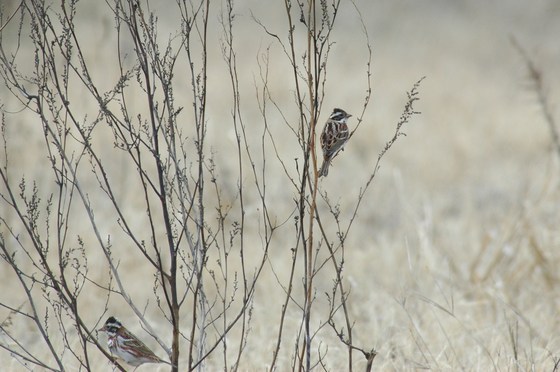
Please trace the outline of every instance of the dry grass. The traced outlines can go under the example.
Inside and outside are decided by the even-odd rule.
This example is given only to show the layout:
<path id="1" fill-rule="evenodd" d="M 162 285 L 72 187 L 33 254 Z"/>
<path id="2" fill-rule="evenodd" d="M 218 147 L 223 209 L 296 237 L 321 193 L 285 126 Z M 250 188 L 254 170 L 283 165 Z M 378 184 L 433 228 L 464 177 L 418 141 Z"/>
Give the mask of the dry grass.
<path id="1" fill-rule="evenodd" d="M 419 77 L 426 75 L 418 108 L 422 113 L 406 128 L 407 133 L 384 160 L 373 189 L 368 195 L 346 247 L 346 277 L 351 287 L 350 310 L 356 322 L 355 344 L 376 348 L 375 370 L 553 370 L 560 355 L 560 280 L 557 268 L 560 264 L 560 162 L 551 146 L 551 137 L 527 75 L 525 63 L 508 39 L 514 35 L 542 69 L 553 113 L 557 119 L 560 94 L 556 82 L 560 81 L 559 7 L 556 1 L 542 1 L 529 5 L 526 1 L 492 2 L 483 1 L 455 2 L 440 0 L 363 2 L 359 2 L 373 43 L 373 100 L 359 133 L 336 160 L 328 178 L 321 181 L 332 200 L 339 200 L 342 212 L 350 208 L 401 113 L 406 92 Z M 338 105 L 351 113 L 360 110 L 364 91 L 365 52 L 358 25 L 348 10 L 337 25 L 322 120 Z M 264 370 L 270 359 L 283 293 L 272 274 L 267 273 L 257 289 L 251 335 L 241 370 Z M 259 1 L 240 1 L 237 9 L 239 33 L 241 77 L 248 127 L 259 122 L 253 95 L 253 77 L 257 75 L 256 55 L 270 43 L 264 36 L 251 37 L 258 28 L 250 18 L 249 9 L 268 23 L 275 20 Z M 226 180 L 234 137 L 229 128 L 229 102 L 222 94 L 225 76 L 216 33 L 216 49 L 211 52 L 210 96 L 209 141 L 216 152 L 216 161 Z M 51 181 L 47 169 L 41 165 L 45 158 L 36 124 L 16 115 L 8 118 L 10 147 L 22 156 L 12 157 L 13 173 L 35 178 L 45 186 Z M 87 53 L 99 70 L 93 73 L 112 75 L 111 22 L 93 6 L 80 28 L 89 40 Z M 277 197 L 276 214 L 286 216 L 292 195 L 283 183 L 282 171 L 271 164 L 270 175 L 278 174 L 278 182 L 269 184 L 269 193 Z M 127 168 L 115 163 L 112 170 L 123 179 L 119 196 L 128 203 L 139 227 L 143 224 L 142 212 L 136 206 L 134 190 L 127 189 Z M 276 238 L 271 256 L 278 274 L 288 273 L 291 253 L 286 241 Z M 279 102 L 291 102 L 291 88 L 284 73 L 272 66 L 271 86 Z M 340 343 L 340 350 L 329 347 L 328 367 L 333 371 L 346 368 L 335 356 L 345 350 Z M 142 281 L 143 273 L 135 262 L 126 262 L 124 250 L 122 264 L 130 268 L 130 280 Z M 5 351 L 0 351 L 2 370 L 23 370 Z M 10 298 L 10 276 L 4 267 L 0 271 L 3 298 Z M 0 87 L 3 105 L 10 112 L 22 108 Z M 300 322 L 300 314 L 288 315 L 286 334 L 294 334 Z M 119 227 L 101 224 L 116 247 L 119 243 Z M 331 289 L 331 278 L 321 277 L 315 281 L 320 294 Z M 326 328 L 320 335 L 325 344 L 336 345 L 334 332 Z M 85 319 L 95 320 L 99 306 L 92 297 Z M 289 347 L 281 354 L 280 371 L 289 368 Z M 140 300 L 152 287 L 140 285 L 132 291 Z M 281 143 L 280 151 L 288 155 L 298 144 Z M 98 371 L 111 369 L 100 355 Z M 284 126 L 270 125 L 280 139 Z M 111 141 L 98 143 L 113 152 Z M 98 210 L 98 219 L 103 221 L 103 210 Z M 281 56 L 279 49 L 272 49 L 273 55 Z M 95 271 L 96 257 L 89 261 Z M 221 364 L 217 359 L 209 370 Z M 91 233 L 84 227 L 83 238 Z M 138 335 L 143 331 L 130 325 Z"/>

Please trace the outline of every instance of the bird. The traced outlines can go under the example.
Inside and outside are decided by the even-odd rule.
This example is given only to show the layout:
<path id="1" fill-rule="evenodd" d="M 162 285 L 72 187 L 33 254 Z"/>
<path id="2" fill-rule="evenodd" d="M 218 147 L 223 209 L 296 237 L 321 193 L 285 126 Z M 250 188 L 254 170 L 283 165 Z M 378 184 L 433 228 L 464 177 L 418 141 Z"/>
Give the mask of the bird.
<path id="1" fill-rule="evenodd" d="M 349 130 L 347 125 L 347 121 L 352 115 L 339 108 L 335 108 L 325 124 L 320 139 L 324 160 L 319 172 L 319 177 L 328 175 L 330 164 L 339 151 L 342 150 L 349 138 Z"/>
<path id="2" fill-rule="evenodd" d="M 122 360 L 128 364 L 137 367 L 145 363 L 162 363 L 171 364 L 168 362 L 161 359 L 157 356 L 141 341 L 123 326 L 122 323 L 113 316 L 110 316 L 107 320 L 104 325 L 99 331 L 104 332 L 108 335 L 108 347 L 112 355 Z"/>

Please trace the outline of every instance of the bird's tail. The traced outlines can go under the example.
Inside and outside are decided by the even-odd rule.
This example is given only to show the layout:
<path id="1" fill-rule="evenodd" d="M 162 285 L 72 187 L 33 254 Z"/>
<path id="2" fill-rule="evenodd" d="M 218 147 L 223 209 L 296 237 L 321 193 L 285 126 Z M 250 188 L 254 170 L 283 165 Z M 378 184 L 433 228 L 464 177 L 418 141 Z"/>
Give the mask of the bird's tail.
<path id="1" fill-rule="evenodd" d="M 330 160 L 327 160 L 325 159 L 319 171 L 319 177 L 323 177 L 322 176 L 326 177 L 328 174 L 329 169 L 330 165 Z"/>

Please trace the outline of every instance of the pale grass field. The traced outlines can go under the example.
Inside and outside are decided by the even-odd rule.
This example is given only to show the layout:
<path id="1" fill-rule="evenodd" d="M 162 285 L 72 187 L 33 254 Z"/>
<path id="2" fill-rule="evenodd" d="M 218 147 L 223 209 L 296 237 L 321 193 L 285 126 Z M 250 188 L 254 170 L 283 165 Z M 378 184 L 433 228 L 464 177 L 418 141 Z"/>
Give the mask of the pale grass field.
<path id="1" fill-rule="evenodd" d="M 377 156 L 393 132 L 412 84 L 424 75 L 416 108 L 422 112 L 405 127 L 406 137 L 401 137 L 385 158 L 347 241 L 345 271 L 351 292 L 350 309 L 355 322 L 354 343 L 378 351 L 373 370 L 551 371 L 560 355 L 560 229 L 560 163 L 522 58 L 509 40 L 513 35 L 542 70 L 552 113 L 560 126 L 560 42 L 560 4 L 556 1 L 528 1 L 358 0 L 373 47 L 373 97 L 361 127 L 321 184 L 332 200 L 339 201 L 343 219 L 348 217 L 359 190 L 372 172 Z M 351 3 L 344 5 L 335 32 L 321 120 L 325 120 L 334 106 L 358 114 L 362 107 L 366 86 L 364 38 Z M 247 127 L 255 132 L 253 145 L 258 147 L 261 124 L 255 101 L 254 81 L 258 76 L 257 55 L 273 43 L 250 18 L 250 10 L 278 33 L 286 34 L 283 18 L 273 15 L 283 10 L 281 4 L 267 7 L 256 1 L 237 1 L 237 41 L 243 105 Z M 235 184 L 228 185 L 228 177 L 236 177 L 229 151 L 234 151 L 234 135 L 230 122 L 230 89 L 219 49 L 219 24 L 213 17 L 215 49 L 210 51 L 209 141 L 216 154 L 224 195 L 234 196 Z M 263 277 L 256 292 L 251 333 L 240 370 L 266 370 L 274 346 L 283 292 L 270 270 Z M 38 122 L 20 115 L 7 116 L 14 180 L 22 176 L 36 179 L 48 194 L 50 178 Z M 91 2 L 83 2 L 87 14 L 79 29 L 88 40 L 86 53 L 98 76 L 115 76 L 111 19 Z M 270 82 L 273 93 L 288 115 L 296 117 L 292 97 L 292 81 L 278 46 L 273 46 Z M 268 192 L 279 220 L 287 219 L 292 207 L 293 192 L 270 152 Z M 135 172 L 117 160 L 110 168 L 121 187 L 118 194 L 139 229 L 144 221 L 143 210 L 126 178 Z M 121 248 L 121 267 L 129 269 L 130 293 L 141 302 L 153 297 L 151 280 L 138 262 L 126 259 L 125 247 Z M 288 274 L 293 239 L 289 225 L 274 241 L 270 259 L 282 279 Z M 317 336 L 315 347 L 328 344 L 327 365 L 331 371 L 345 370 L 345 349 L 327 327 Z M 288 317 L 278 371 L 288 370 L 301 313 L 292 307 Z M 163 352 L 146 336 L 120 299 L 112 299 L 113 312 L 162 356 Z M 122 235 L 111 214 L 100 205 L 95 213 L 104 233 L 117 248 Z M 333 281 L 327 272 L 316 280 L 318 299 L 313 324 L 323 321 L 324 292 L 330 290 Z M 7 267 L 0 266 L 1 298 L 17 299 L 19 295 Z M 103 308 L 94 295 L 82 303 L 86 319 L 94 324 Z M 6 352 L 0 349 L 0 365 L 5 372 L 25 370 Z M 104 266 L 102 257 L 89 257 L 90 274 L 101 281 L 107 272 L 95 268 Z M 298 144 L 280 140 L 280 151 L 287 160 L 293 159 Z M 0 86 L 2 102 L 10 112 L 22 107 Z M 165 333 L 169 328 L 153 305 L 147 315 Z M 162 5 L 160 16 L 164 34 L 175 28 Z M 73 234 L 93 239 L 88 223 L 74 226 Z M 96 353 L 98 371 L 112 370 L 103 356 Z M 247 219 L 255 217 L 258 200 L 249 198 Z M 282 140 L 285 127 L 279 122 L 270 129 Z M 98 144 L 113 152 L 111 140 L 101 138 Z M 207 370 L 219 369 L 222 360 L 212 359 Z M 355 355 L 357 371 L 366 365 L 359 353 Z M 167 370 L 153 365 L 142 367 L 137 371 Z M 235 343 L 235 331 L 227 338 Z M 92 102 L 83 102 L 85 112 Z M 96 189 L 90 194 L 95 203 Z"/>

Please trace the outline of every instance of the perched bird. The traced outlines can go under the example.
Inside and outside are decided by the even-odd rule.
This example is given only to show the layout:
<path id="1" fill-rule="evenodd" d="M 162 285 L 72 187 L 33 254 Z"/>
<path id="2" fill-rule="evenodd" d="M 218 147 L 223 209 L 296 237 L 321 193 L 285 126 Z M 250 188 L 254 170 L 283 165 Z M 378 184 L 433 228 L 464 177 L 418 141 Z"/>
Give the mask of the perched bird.
<path id="1" fill-rule="evenodd" d="M 322 165 L 319 172 L 319 177 L 323 176 L 327 176 L 331 161 L 337 155 L 340 150 L 342 150 L 349 137 L 349 132 L 347 124 L 347 120 L 352 116 L 341 109 L 335 108 L 324 126 L 320 139 L 324 158 Z"/>
<path id="2" fill-rule="evenodd" d="M 146 363 L 163 363 L 170 364 L 170 363 L 161 359 L 157 356 L 141 341 L 123 326 L 115 317 L 111 316 L 107 320 L 104 325 L 99 331 L 104 332 L 108 335 L 108 347 L 111 353 L 116 357 L 122 360 L 128 364 L 136 367 Z"/>

